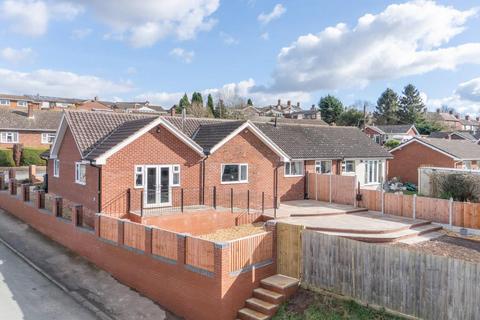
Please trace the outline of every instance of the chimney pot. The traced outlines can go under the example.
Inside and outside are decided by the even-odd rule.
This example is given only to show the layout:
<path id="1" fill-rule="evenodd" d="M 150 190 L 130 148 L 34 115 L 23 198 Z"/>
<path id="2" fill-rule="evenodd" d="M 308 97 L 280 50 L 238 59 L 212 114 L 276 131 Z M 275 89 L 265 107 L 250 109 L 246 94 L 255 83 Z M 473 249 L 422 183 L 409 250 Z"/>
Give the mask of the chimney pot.
<path id="1" fill-rule="evenodd" d="M 278 99 L 277 105 L 280 106 L 281 104 L 281 99 Z"/>
<path id="2" fill-rule="evenodd" d="M 291 102 L 289 99 L 287 102 L 287 106 L 290 107 L 291 106 Z"/>
<path id="3" fill-rule="evenodd" d="M 469 114 L 468 116 L 467 114 L 465 117 L 465 121 L 466 119 L 468 121 L 470 118 Z"/>
<path id="4" fill-rule="evenodd" d="M 436 111 L 436 113 L 440 113 L 441 109 L 440 111 L 440 108 L 437 108 Z"/>
<path id="5" fill-rule="evenodd" d="M 455 116 L 456 119 L 459 119 L 460 117 L 457 113 Z"/>
<path id="6" fill-rule="evenodd" d="M 476 121 L 479 122 L 480 122 L 480 117 L 476 117 Z"/>
<path id="7" fill-rule="evenodd" d="M 176 114 L 176 105 L 174 105 L 170 110 L 170 114 L 171 116 L 175 116 Z"/>
<path id="8" fill-rule="evenodd" d="M 94 99 L 94 101 L 98 101 L 98 96 L 95 96 Z"/>
<path id="9" fill-rule="evenodd" d="M 453 115 L 453 110 L 449 110 L 449 114 L 452 115 Z"/>
<path id="10" fill-rule="evenodd" d="M 297 102 L 297 107 L 300 108 L 300 102 Z"/>

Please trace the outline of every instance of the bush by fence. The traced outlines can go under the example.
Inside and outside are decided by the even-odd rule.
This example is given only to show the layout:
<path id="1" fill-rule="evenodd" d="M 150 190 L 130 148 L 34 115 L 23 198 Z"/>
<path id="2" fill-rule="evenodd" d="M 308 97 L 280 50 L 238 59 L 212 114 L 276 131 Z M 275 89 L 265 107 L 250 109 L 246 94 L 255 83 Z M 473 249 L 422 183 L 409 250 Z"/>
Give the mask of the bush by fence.
<path id="1" fill-rule="evenodd" d="M 44 166 L 46 165 L 46 161 L 41 158 L 40 155 L 46 151 L 48 150 L 46 149 L 42 149 L 24 148 L 22 151 L 20 163 L 23 166 L 35 165 Z"/>
<path id="2" fill-rule="evenodd" d="M 5 167 L 11 167 L 15 166 L 15 164 L 13 160 L 13 153 L 11 149 L 0 149 L 0 166 Z"/>

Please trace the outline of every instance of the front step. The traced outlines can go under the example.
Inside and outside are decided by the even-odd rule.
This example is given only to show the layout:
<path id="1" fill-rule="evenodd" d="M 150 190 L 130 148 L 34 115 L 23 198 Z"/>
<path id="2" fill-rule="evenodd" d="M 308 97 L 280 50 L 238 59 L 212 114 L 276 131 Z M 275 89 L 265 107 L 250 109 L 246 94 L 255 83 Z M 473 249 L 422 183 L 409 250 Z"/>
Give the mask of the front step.
<path id="1" fill-rule="evenodd" d="M 284 295 L 276 292 L 265 289 L 260 287 L 253 290 L 253 296 L 256 298 L 269 302 L 273 304 L 281 304 L 284 300 Z"/>
<path id="2" fill-rule="evenodd" d="M 242 320 L 265 320 L 270 319 L 270 316 L 267 315 L 257 311 L 245 307 L 245 308 L 240 309 L 238 312 L 238 318 Z"/>
<path id="3" fill-rule="evenodd" d="M 279 293 L 284 295 L 287 300 L 297 289 L 299 284 L 299 280 L 294 278 L 283 275 L 278 274 L 273 276 L 272 276 L 262 280 L 260 282 L 261 287 L 265 289 Z"/>
<path id="4" fill-rule="evenodd" d="M 253 297 L 254 298 L 247 299 L 246 302 L 246 307 L 256 311 L 270 316 L 274 315 L 277 310 L 279 306 L 278 304 L 273 304 L 257 298 Z"/>

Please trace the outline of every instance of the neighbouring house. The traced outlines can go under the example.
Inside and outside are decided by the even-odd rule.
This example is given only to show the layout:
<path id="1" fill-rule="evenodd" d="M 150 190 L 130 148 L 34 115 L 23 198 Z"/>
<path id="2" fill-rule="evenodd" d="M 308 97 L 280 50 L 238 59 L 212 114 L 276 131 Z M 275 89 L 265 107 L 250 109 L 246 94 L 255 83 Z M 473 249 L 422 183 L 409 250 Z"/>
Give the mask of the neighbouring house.
<path id="1" fill-rule="evenodd" d="M 295 111 L 290 113 L 285 114 L 286 119 L 287 118 L 296 119 L 304 119 L 321 120 L 321 113 L 319 109 L 314 105 L 312 105 L 312 107 L 308 110 Z"/>
<path id="2" fill-rule="evenodd" d="M 448 112 L 443 112 L 442 113 L 440 109 L 437 109 L 436 112 L 426 112 L 425 115 L 426 120 L 438 123 L 439 124 L 447 130 L 462 130 L 463 128 L 459 115 L 454 115 L 453 111 L 451 110 Z"/>
<path id="3" fill-rule="evenodd" d="M 25 111 L 21 110 L 6 110 L 0 109 L 0 148 L 11 148 L 15 144 L 21 144 L 25 147 L 43 149 L 48 149 L 55 139 L 56 135 L 56 131 L 60 123 L 62 113 L 58 112 L 52 112 L 35 110 L 30 106 Z"/>
<path id="4" fill-rule="evenodd" d="M 464 140 L 471 141 L 476 143 L 480 143 L 480 132 L 475 133 L 471 131 L 457 131 L 449 132 L 443 131 L 440 131 L 436 132 L 432 132 L 429 136 L 429 138 L 437 138 L 455 140 Z"/>
<path id="5" fill-rule="evenodd" d="M 51 150 L 48 168 L 50 193 L 57 194 L 70 201 L 83 204 L 91 212 L 100 212 L 105 204 L 110 203 L 127 192 L 133 192 L 144 207 L 159 207 L 172 205 L 172 193 L 179 188 L 185 189 L 186 194 L 191 190 L 211 190 L 214 186 L 220 195 L 231 190 L 249 190 L 252 195 L 266 193 L 270 199 L 287 200 L 304 199 L 306 191 L 306 172 L 315 172 L 326 174 L 357 174 L 362 185 L 378 185 L 386 175 L 386 160 L 392 157 L 390 153 L 372 141 L 356 128 L 281 124 L 241 121 L 189 118 L 126 113 L 111 113 L 66 111 L 63 116 L 55 143 Z"/>
<path id="6" fill-rule="evenodd" d="M 478 132 L 480 128 L 480 117 L 476 117 L 476 119 L 471 119 L 469 115 L 466 115 L 464 119 L 460 119 L 460 121 L 462 125 L 462 130 L 465 131 L 470 131 L 474 133 Z"/>
<path id="7" fill-rule="evenodd" d="M 34 109 L 39 109 L 39 104 L 35 101 L 26 96 L 21 95 L 1 94 L 0 95 L 0 109 L 24 109 L 26 110 L 29 105 L 33 105 Z"/>
<path id="8" fill-rule="evenodd" d="M 292 104 L 290 100 L 288 100 L 286 105 L 282 103 L 281 99 L 278 99 L 278 101 L 276 105 L 272 105 L 266 106 L 260 109 L 265 116 L 271 116 L 284 117 L 289 114 L 296 112 L 300 112 L 303 111 L 301 107 L 299 102 L 295 105 Z"/>
<path id="9" fill-rule="evenodd" d="M 418 183 L 418 168 L 423 167 L 437 167 L 467 169 L 475 169 L 479 168 L 480 154 L 480 145 L 467 140 L 428 138 L 421 138 L 415 137 L 390 151 L 394 158 L 388 161 L 388 175 L 389 179 L 396 177 L 405 182 Z"/>
<path id="10" fill-rule="evenodd" d="M 72 108 L 76 110 L 89 111 L 98 111 L 109 112 L 113 112 L 113 110 L 109 102 L 105 102 L 98 100 L 96 96 L 94 99 L 90 100 L 83 101 L 82 103 L 78 103 Z"/>
<path id="11" fill-rule="evenodd" d="M 404 142 L 409 140 L 412 138 L 420 135 L 418 131 L 414 125 L 368 125 L 364 128 L 364 132 L 373 140 L 377 143 L 381 145 L 385 144 L 388 140 L 395 140 L 399 142 Z"/>
<path id="12" fill-rule="evenodd" d="M 111 103 L 111 108 L 115 111 L 119 112 L 138 113 L 146 113 L 165 114 L 168 112 L 160 106 L 150 104 L 147 100 L 143 102 L 119 102 Z"/>

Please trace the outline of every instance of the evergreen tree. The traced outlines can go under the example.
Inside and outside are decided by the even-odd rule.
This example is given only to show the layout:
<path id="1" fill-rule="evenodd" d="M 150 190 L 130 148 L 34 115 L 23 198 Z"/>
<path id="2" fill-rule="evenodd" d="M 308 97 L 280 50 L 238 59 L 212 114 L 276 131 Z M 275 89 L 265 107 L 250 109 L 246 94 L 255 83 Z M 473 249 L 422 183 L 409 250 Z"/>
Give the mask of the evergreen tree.
<path id="1" fill-rule="evenodd" d="M 214 117 L 217 118 L 219 117 L 216 112 L 216 110 L 214 104 L 213 99 L 211 95 L 212 94 L 208 94 L 207 101 L 207 109 L 209 113 L 210 114 Z"/>
<path id="2" fill-rule="evenodd" d="M 341 101 L 335 97 L 330 95 L 321 98 L 318 104 L 321 114 L 323 120 L 328 123 L 331 124 L 337 121 L 338 118 L 343 111 L 344 107 Z"/>
<path id="3" fill-rule="evenodd" d="M 398 116 L 401 123 L 408 124 L 413 124 L 420 121 L 423 117 L 423 111 L 425 106 L 418 90 L 412 84 L 408 84 L 405 88 L 404 86 L 403 95 L 400 99 L 399 112 Z"/>
<path id="4" fill-rule="evenodd" d="M 178 106 L 176 110 L 179 113 L 181 113 L 184 108 L 187 110 L 189 109 L 191 105 L 187 95 L 186 92 L 183 97 L 180 100 Z"/>
<path id="5" fill-rule="evenodd" d="M 227 108 L 226 108 L 222 99 L 219 99 L 216 106 L 215 111 L 215 113 L 216 117 L 221 118 L 228 118 L 228 115 Z"/>
<path id="6" fill-rule="evenodd" d="M 203 98 L 201 94 L 202 93 L 197 92 L 193 92 L 191 102 L 192 105 L 195 104 L 201 105 L 203 108 Z"/>
<path id="7" fill-rule="evenodd" d="M 247 105 L 249 106 L 253 106 L 253 103 L 251 99 L 249 98 L 247 101 Z"/>
<path id="8" fill-rule="evenodd" d="M 345 126 L 354 126 L 359 127 L 363 124 L 364 120 L 364 113 L 354 108 L 349 108 L 341 114 L 340 115 L 337 120 L 336 124 L 338 125 Z"/>
<path id="9" fill-rule="evenodd" d="M 398 124 L 398 120 L 399 100 L 398 95 L 391 88 L 387 88 L 381 95 L 377 101 L 376 111 L 374 112 L 374 116 L 377 124 Z"/>

